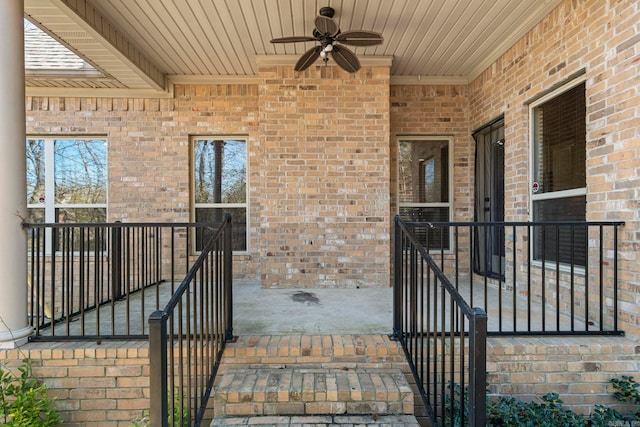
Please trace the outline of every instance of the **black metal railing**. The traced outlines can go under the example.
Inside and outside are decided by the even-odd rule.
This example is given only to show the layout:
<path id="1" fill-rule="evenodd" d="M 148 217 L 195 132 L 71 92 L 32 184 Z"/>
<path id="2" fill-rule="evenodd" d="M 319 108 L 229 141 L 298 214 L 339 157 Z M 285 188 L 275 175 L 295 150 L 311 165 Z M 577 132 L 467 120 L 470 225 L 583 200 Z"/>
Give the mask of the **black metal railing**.
<path id="1" fill-rule="evenodd" d="M 167 303 L 197 257 L 195 250 L 196 233 L 206 229 L 218 229 L 219 223 L 117 223 L 84 223 L 24 224 L 28 240 L 28 306 L 29 320 L 35 331 L 32 340 L 97 339 L 115 338 L 122 339 L 148 338 L 147 317 Z"/>
<path id="2" fill-rule="evenodd" d="M 152 427 L 169 426 L 200 426 L 205 416 L 207 403 L 225 344 L 232 336 L 232 218 L 228 217 L 206 244 L 197 260 L 164 309 L 153 313 L 149 318 L 150 383 L 151 399 L 150 421 Z"/>
<path id="3" fill-rule="evenodd" d="M 618 229 L 624 222 L 505 222 L 471 223 L 458 222 L 406 223 L 408 227 L 451 282 L 456 290 L 470 305 L 482 308 L 489 316 L 488 335 L 621 335 L 618 324 Z"/>
<path id="4" fill-rule="evenodd" d="M 486 351 L 487 315 L 481 309 L 471 308 L 443 273 L 429 254 L 425 246 L 400 218 L 396 216 L 395 225 L 394 273 L 394 337 L 401 342 L 430 417 L 435 426 L 484 426 L 486 419 Z"/>

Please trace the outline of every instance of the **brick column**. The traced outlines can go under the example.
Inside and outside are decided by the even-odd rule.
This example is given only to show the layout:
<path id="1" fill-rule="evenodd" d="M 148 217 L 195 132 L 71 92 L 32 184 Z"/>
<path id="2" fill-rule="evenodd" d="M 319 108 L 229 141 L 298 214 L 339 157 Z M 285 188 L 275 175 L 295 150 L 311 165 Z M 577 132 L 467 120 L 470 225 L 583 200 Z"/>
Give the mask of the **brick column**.
<path id="1" fill-rule="evenodd" d="M 389 107 L 390 63 L 383 66 L 364 66 L 358 73 L 350 74 L 334 66 L 313 66 L 301 74 L 288 65 L 262 66 L 259 70 L 260 153 L 251 166 L 261 174 L 252 184 L 260 198 L 260 252 L 262 285 L 266 287 L 384 287 L 390 284 L 390 214 Z"/>
<path id="2" fill-rule="evenodd" d="M 0 82 L 0 154 L 0 184 L 2 191 L 0 202 L 0 287 L 0 347 L 10 348 L 20 344 L 33 330 L 27 326 L 26 267 L 26 237 L 21 225 L 22 218 L 26 217 L 26 183 L 24 57 L 23 19 L 24 5 L 22 0 L 0 2 Z"/>

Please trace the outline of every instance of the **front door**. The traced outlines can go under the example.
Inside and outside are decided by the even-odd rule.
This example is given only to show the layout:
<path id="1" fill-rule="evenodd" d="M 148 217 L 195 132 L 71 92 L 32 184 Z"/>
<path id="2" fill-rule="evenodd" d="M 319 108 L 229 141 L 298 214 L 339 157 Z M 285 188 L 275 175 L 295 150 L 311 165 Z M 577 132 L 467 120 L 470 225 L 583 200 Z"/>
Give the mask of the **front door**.
<path id="1" fill-rule="evenodd" d="M 475 221 L 480 222 L 491 223 L 504 222 L 504 119 L 500 117 L 474 132 L 473 136 L 476 142 L 475 169 Z M 504 228 L 497 225 L 490 225 L 485 227 L 476 227 L 474 233 L 474 269 L 476 273 L 495 278 L 503 278 L 505 269 L 505 251 Z"/>

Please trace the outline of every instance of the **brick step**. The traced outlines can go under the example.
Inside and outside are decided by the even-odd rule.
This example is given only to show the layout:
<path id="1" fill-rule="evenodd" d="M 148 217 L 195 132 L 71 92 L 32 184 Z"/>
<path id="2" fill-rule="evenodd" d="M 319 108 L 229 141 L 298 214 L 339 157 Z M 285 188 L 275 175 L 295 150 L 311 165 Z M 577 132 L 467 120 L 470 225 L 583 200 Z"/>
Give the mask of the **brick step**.
<path id="1" fill-rule="evenodd" d="M 391 341 L 387 335 L 286 335 L 284 336 L 240 336 L 236 342 L 227 344 L 224 353 L 225 364 L 288 364 L 311 363 L 319 365 L 329 363 L 367 363 L 373 366 L 377 363 L 404 362 L 404 356 L 397 342 Z"/>
<path id="2" fill-rule="evenodd" d="M 377 416 L 365 415 L 361 416 L 341 415 L 327 415 L 317 416 L 290 416 L 234 417 L 221 417 L 213 420 L 210 427 L 241 426 L 246 425 L 257 426 L 288 427 L 302 427 L 310 426 L 321 427 L 339 425 L 347 427 L 354 426 L 364 427 L 375 426 L 417 427 L 421 426 L 413 415 L 399 415 Z"/>
<path id="3" fill-rule="evenodd" d="M 346 369 L 290 368 L 275 369 L 263 368 L 232 368 L 224 371 L 214 389 L 214 412 L 217 416 L 278 415 L 348 415 L 373 414 L 381 415 L 394 414 L 414 414 L 414 396 L 405 376 L 399 369 Z"/>

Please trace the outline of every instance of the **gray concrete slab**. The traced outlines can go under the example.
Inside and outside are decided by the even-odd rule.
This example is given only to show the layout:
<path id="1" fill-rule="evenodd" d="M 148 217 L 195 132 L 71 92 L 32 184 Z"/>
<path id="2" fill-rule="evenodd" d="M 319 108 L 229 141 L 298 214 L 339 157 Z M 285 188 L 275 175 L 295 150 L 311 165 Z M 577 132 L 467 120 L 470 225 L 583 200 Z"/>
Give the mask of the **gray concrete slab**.
<path id="1" fill-rule="evenodd" d="M 391 288 L 364 288 L 352 289 L 330 288 L 263 288 L 258 281 L 243 280 L 234 282 L 234 334 L 251 335 L 325 334 L 383 334 L 392 332 L 393 297 Z"/>
<path id="2" fill-rule="evenodd" d="M 392 288 L 333 289 L 323 288 L 282 288 L 274 289 L 262 288 L 258 281 L 246 280 L 235 280 L 233 286 L 234 334 L 255 335 L 326 334 L 376 334 L 392 332 Z M 54 335 L 135 335 L 148 333 L 147 319 L 151 313 L 164 307 L 171 298 L 171 283 L 164 283 L 131 295 L 130 298 L 86 312 L 84 318 L 76 317 L 69 324 L 65 322 L 55 325 Z M 51 327 L 40 330 L 41 335 L 52 335 Z"/>
<path id="3" fill-rule="evenodd" d="M 258 280 L 235 280 L 233 284 L 234 335 L 342 334 L 390 334 L 393 330 L 393 290 L 389 288 L 314 288 L 310 287 L 292 288 L 262 288 Z M 49 327 L 38 331 L 42 335 L 135 335 L 148 333 L 148 317 L 154 311 L 163 308 L 171 298 L 171 283 L 167 282 L 146 289 L 142 292 L 132 294 L 129 298 L 86 312 L 84 318 L 77 316 L 68 323 L 64 322 L 57 324 L 53 332 Z M 483 286 L 475 286 L 472 293 L 468 284 L 460 284 L 460 292 L 468 302 L 473 292 L 473 305 L 488 310 L 488 331 L 512 331 L 516 323 L 518 330 L 540 331 L 544 321 L 549 329 L 558 322 L 568 331 L 571 318 L 565 313 L 560 313 L 540 303 L 534 304 L 529 309 L 525 298 L 518 295 L 514 303 L 512 292 L 503 291 L 500 298 L 498 288 L 488 286 L 485 298 Z M 585 325 L 578 315 L 573 324 L 576 330 L 585 330 Z M 598 326 L 592 323 L 589 328 L 594 331 Z M 502 316 L 497 315 L 500 303 Z M 445 323 L 451 318 L 446 314 Z M 445 304 L 445 312 L 450 304 Z"/>

